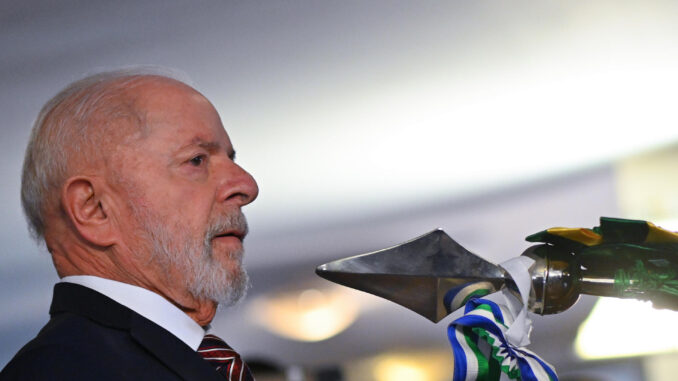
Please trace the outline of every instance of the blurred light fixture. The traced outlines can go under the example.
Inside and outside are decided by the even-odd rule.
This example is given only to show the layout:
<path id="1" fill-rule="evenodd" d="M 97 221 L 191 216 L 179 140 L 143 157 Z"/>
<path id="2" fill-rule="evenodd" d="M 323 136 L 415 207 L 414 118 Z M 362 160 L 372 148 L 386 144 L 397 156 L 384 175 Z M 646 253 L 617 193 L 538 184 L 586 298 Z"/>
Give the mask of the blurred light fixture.
<path id="1" fill-rule="evenodd" d="M 416 362 L 411 358 L 403 356 L 388 356 L 380 360 L 375 364 L 374 371 L 374 376 L 377 381 L 429 381 L 433 379 L 431 373 L 427 368 L 423 362 Z"/>
<path id="2" fill-rule="evenodd" d="M 675 323 L 678 319 L 678 312 L 667 310 L 659 310 L 652 307 L 651 303 L 628 299 L 600 298 L 594 307 L 589 316 L 580 326 L 575 343 L 576 354 L 585 359 L 596 359 L 635 356 L 665 352 L 678 350 L 678 332 L 675 328 Z"/>
<path id="3" fill-rule="evenodd" d="M 678 312 L 654 309 L 651 303 L 625 299 L 601 298 L 595 305 L 587 319 L 581 324 L 575 343 L 576 354 L 585 359 L 596 359 L 644 355 L 678 350 L 678 331 L 673 328 L 678 318 Z M 674 144 L 663 148 L 635 155 L 619 161 L 615 166 L 618 202 L 622 217 L 648 220 L 666 229 L 675 231 L 678 226 L 678 203 L 675 196 L 678 191 L 678 180 L 672 174 L 678 161 L 678 146 Z"/>
<path id="4" fill-rule="evenodd" d="M 427 381 L 448 380 L 453 372 L 453 358 L 451 350 L 443 347 L 413 348 L 409 347 L 405 349 L 391 348 L 391 350 L 372 357 L 362 357 L 344 365 L 345 379 L 352 380 L 397 381 Z"/>
<path id="5" fill-rule="evenodd" d="M 326 290 L 312 289 L 306 289 L 301 291 L 281 293 L 256 299 L 251 304 L 251 314 L 262 327 L 277 335 L 294 340 L 311 342 L 324 340 L 336 335 L 350 326 L 358 316 L 360 303 L 351 294 L 339 287 L 334 287 Z"/>

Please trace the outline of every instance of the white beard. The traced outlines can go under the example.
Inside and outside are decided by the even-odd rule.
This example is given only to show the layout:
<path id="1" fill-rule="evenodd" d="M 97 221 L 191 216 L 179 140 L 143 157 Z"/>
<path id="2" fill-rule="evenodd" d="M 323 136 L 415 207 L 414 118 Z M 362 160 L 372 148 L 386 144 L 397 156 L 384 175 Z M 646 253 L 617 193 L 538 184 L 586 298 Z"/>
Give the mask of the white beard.
<path id="1" fill-rule="evenodd" d="M 171 269 L 185 277 L 183 286 L 191 295 L 197 299 L 214 301 L 222 306 L 228 306 L 232 305 L 245 296 L 249 283 L 249 278 L 242 264 L 243 249 L 239 249 L 228 253 L 226 261 L 222 263 L 216 260 L 213 255 L 212 239 L 215 235 L 227 230 L 247 231 L 247 224 L 244 215 L 238 210 L 209 223 L 208 228 L 202 239 L 193 238 L 190 232 L 181 225 L 176 223 L 171 229 L 164 220 L 154 215 L 147 209 L 132 208 L 142 227 L 143 232 L 150 244 L 151 260 L 157 263 L 169 275 Z M 170 283 L 175 280 L 167 279 Z"/>

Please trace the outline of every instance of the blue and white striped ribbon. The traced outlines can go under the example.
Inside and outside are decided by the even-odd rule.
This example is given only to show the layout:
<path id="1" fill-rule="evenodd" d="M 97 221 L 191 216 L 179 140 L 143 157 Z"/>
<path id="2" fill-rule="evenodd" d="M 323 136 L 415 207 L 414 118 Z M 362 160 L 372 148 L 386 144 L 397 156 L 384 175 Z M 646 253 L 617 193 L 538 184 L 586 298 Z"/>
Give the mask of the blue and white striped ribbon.
<path id="1" fill-rule="evenodd" d="M 452 346 L 454 357 L 454 381 L 498 381 L 503 374 L 510 379 L 526 381 L 557 381 L 558 379 L 552 366 L 524 347 L 529 341 L 531 322 L 526 314 L 526 305 L 529 288 L 528 258 L 522 259 L 517 258 L 502 264 L 517 283 L 523 297 L 522 302 L 518 300 L 506 290 L 487 295 L 494 290 L 482 282 L 466 286 L 461 289 L 450 290 L 446 296 L 445 301 L 450 303 L 449 309 L 457 309 L 462 301 L 465 305 L 463 315 L 454 319 L 448 327 L 448 337 Z M 454 315 L 459 315 L 462 311 L 457 311 Z"/>

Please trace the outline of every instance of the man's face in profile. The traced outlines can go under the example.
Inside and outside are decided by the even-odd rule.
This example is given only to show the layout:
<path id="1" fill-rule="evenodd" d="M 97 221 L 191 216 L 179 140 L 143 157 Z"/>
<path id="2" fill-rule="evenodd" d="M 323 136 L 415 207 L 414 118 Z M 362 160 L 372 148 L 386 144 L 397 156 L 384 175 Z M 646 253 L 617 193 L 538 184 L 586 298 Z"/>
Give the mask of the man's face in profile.
<path id="1" fill-rule="evenodd" d="M 207 99 L 187 86 L 172 82 L 153 81 L 141 87 L 138 105 L 145 113 L 144 121 L 145 129 L 139 132 L 140 137 L 130 144 L 119 147 L 113 160 L 117 166 L 113 175 L 121 196 L 127 198 L 129 223 L 123 223 L 130 252 L 147 257 L 153 268 L 162 273 L 167 284 L 181 288 L 199 299 L 207 299 L 229 305 L 243 296 L 247 283 L 247 276 L 242 266 L 242 241 L 247 232 L 246 222 L 240 208 L 255 199 L 259 190 L 252 177 L 233 162 L 234 150 L 217 113 Z"/>

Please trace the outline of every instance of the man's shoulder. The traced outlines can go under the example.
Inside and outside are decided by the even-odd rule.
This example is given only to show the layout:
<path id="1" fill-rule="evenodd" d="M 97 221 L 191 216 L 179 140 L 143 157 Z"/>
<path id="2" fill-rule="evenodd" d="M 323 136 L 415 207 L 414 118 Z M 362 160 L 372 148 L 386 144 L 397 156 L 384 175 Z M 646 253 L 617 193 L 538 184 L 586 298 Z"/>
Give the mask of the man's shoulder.
<path id="1" fill-rule="evenodd" d="M 190 379 L 194 378 L 209 379 L 209 373 L 202 367 L 203 361 L 191 348 L 168 331 L 126 307 L 97 292 L 78 285 L 58 284 L 55 288 L 54 298 L 50 312 L 52 317 L 38 335 L 21 349 L 0 373 L 0 381 L 13 380 L 169 380 Z"/>
<path id="2" fill-rule="evenodd" d="M 139 346 L 126 330 L 108 326 L 75 314 L 63 313 L 53 317 L 37 336 L 21 349 L 0 373 L 0 381 L 11 380 L 83 380 L 87 379 L 108 380 L 143 379 L 148 375 L 162 375 L 163 379 L 172 380 L 173 376 L 165 366 L 159 363 L 143 348 Z"/>
<path id="3" fill-rule="evenodd" d="M 72 314 L 60 314 L 50 320 L 37 336 L 23 347 L 7 365 L 0 374 L 0 380 L 83 379 L 91 377 L 98 379 L 115 379 L 116 364 L 112 363 L 113 351 L 123 351 L 132 346 L 124 344 L 129 341 L 128 334 L 118 329 L 102 326 L 86 318 Z M 101 372 L 110 369 L 113 373 Z"/>
<path id="4" fill-rule="evenodd" d="M 83 348 L 88 349 L 97 347 L 99 351 L 120 346 L 122 342 L 130 341 L 129 335 L 126 330 L 115 327 L 105 325 L 80 315 L 71 313 L 62 313 L 52 317 L 48 323 L 43 327 L 35 338 L 28 343 L 19 353 L 19 354 L 25 350 L 32 350 L 45 347 Z"/>

